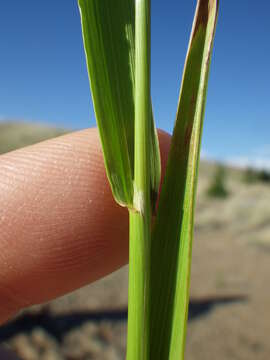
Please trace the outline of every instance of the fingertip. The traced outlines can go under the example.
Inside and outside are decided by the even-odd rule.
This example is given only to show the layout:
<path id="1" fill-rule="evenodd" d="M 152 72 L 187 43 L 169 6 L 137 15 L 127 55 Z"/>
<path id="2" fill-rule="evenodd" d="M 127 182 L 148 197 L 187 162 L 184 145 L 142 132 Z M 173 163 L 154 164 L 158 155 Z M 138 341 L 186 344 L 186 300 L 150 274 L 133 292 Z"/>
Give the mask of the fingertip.
<path id="1" fill-rule="evenodd" d="M 0 161 L 0 195 L 2 206 L 0 210 L 0 226 L 2 230 L 0 241 L 0 251 L 2 255 L 0 266 L 2 277 L 0 286 L 1 304 L 12 304 L 12 309 L 0 310 L 0 321 L 5 319 L 15 309 L 49 300 L 73 290 L 106 275 L 122 266 L 128 262 L 128 212 L 114 201 L 105 171 L 100 142 L 97 129 L 91 129 L 70 134 L 1 156 Z M 161 157 L 162 176 L 163 178 L 169 152 L 171 135 L 159 129 L 158 133 Z"/>

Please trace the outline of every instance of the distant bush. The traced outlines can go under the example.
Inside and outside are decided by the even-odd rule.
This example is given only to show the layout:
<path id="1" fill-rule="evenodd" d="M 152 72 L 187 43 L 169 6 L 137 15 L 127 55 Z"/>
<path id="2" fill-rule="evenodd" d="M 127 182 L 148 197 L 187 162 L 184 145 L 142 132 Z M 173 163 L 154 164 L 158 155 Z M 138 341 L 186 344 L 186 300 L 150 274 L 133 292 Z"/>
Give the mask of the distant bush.
<path id="1" fill-rule="evenodd" d="M 244 173 L 243 178 L 243 179 L 245 183 L 250 184 L 254 183 L 258 181 L 258 171 L 254 170 L 256 169 L 251 168 L 247 168 Z"/>
<path id="2" fill-rule="evenodd" d="M 247 168 L 244 173 L 244 181 L 249 184 L 251 184 L 257 182 L 270 183 L 270 172 L 267 170 L 256 170 L 252 168 Z"/>
<path id="3" fill-rule="evenodd" d="M 229 194 L 225 184 L 226 180 L 226 172 L 224 167 L 222 166 L 218 166 L 213 178 L 207 191 L 207 195 L 210 197 L 217 198 L 224 198 L 228 196 Z"/>
<path id="4" fill-rule="evenodd" d="M 258 177 L 261 182 L 270 182 L 270 172 L 266 170 L 262 170 L 260 171 L 259 172 Z"/>

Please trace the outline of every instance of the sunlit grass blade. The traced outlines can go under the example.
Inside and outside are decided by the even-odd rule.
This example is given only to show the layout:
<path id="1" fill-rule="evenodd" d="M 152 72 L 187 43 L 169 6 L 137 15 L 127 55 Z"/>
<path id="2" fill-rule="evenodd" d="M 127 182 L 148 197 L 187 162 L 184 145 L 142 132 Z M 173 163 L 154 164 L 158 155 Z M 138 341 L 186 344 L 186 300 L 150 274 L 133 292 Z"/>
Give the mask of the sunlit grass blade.
<path id="1" fill-rule="evenodd" d="M 96 117 L 103 149 L 105 164 L 112 191 L 117 202 L 128 207 L 133 208 L 134 153 L 134 107 L 135 65 L 135 45 L 134 41 L 135 27 L 135 0 L 78 0 L 81 16 L 83 36 L 92 95 Z M 155 137 L 155 129 L 152 117 L 152 129 L 149 135 L 152 145 L 152 160 L 151 184 L 156 187 L 151 190 L 157 194 L 160 172 L 159 153 Z"/>
<path id="2" fill-rule="evenodd" d="M 217 17 L 218 0 L 199 0 L 197 6 L 183 75 L 176 119 L 164 182 L 161 193 L 160 201 L 152 236 L 151 291 L 151 315 L 150 320 L 151 326 L 150 359 L 175 360 L 183 359 L 184 354 L 189 295 L 189 289 L 195 200 L 200 146 L 205 105 L 210 61 Z"/>
<path id="3" fill-rule="evenodd" d="M 134 207 L 138 211 L 130 211 L 130 234 L 129 287 L 128 329 L 127 360 L 149 360 L 149 293 L 150 287 L 149 283 L 150 273 L 150 245 L 151 233 L 150 229 L 151 219 L 150 171 L 151 167 L 150 150 L 152 145 L 150 135 L 152 130 L 151 121 L 150 73 L 150 0 L 137 0 L 135 7 L 135 105 L 135 160 L 134 183 Z"/>

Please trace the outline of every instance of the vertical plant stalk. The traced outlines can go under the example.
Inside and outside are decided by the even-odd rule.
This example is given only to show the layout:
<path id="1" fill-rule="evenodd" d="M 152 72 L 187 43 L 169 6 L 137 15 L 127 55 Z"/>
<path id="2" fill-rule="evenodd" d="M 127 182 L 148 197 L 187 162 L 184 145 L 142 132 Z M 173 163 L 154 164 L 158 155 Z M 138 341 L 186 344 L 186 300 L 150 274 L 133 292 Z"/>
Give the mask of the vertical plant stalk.
<path id="1" fill-rule="evenodd" d="M 149 292 L 150 286 L 149 282 L 150 270 L 150 245 L 151 235 L 150 231 L 151 217 L 150 180 L 150 152 L 151 110 L 150 87 L 150 0 L 137 0 L 135 7 L 135 120 L 134 183 L 134 193 L 133 208 L 136 210 L 130 210 L 130 218 L 129 285 L 128 328 L 127 360 L 141 360 L 148 359 L 149 349 Z"/>

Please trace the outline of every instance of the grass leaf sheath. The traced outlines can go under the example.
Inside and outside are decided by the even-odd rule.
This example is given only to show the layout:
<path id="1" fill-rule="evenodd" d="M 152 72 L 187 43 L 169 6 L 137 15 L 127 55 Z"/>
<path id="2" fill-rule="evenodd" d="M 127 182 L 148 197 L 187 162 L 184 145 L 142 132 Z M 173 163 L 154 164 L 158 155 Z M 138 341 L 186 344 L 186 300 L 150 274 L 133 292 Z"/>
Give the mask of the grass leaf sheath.
<path id="1" fill-rule="evenodd" d="M 137 0 L 135 8 L 135 120 L 135 162 L 134 185 L 134 207 L 137 211 L 130 211 L 130 237 L 129 284 L 128 334 L 127 353 L 127 360 L 137 360 L 148 359 L 149 349 L 149 292 L 150 288 L 149 284 L 150 270 L 150 233 L 151 213 L 150 190 L 150 139 L 151 111 L 150 84 L 150 0 Z"/>

